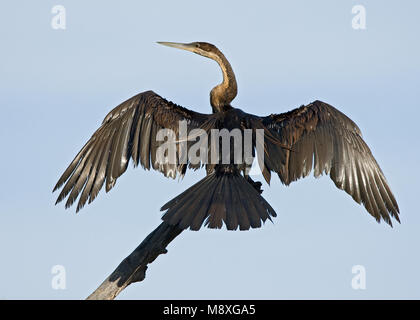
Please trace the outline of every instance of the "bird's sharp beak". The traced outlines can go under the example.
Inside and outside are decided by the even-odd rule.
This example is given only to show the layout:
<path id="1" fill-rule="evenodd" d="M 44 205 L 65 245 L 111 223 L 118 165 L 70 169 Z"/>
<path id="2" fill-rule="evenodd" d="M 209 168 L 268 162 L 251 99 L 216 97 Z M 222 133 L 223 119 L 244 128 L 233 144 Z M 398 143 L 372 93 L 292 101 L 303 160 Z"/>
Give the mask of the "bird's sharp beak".
<path id="1" fill-rule="evenodd" d="M 181 49 L 189 51 L 194 52 L 195 47 L 192 43 L 188 44 L 183 43 L 167 42 L 156 42 L 159 44 L 164 45 L 170 47 Z"/>

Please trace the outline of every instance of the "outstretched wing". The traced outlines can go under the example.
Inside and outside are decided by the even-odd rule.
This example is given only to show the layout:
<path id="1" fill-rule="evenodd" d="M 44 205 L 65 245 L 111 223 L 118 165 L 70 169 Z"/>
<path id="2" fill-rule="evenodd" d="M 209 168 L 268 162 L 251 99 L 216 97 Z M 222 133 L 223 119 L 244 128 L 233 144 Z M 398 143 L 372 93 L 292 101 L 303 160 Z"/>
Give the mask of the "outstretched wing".
<path id="1" fill-rule="evenodd" d="M 179 163 L 179 153 L 174 162 L 164 164 L 156 159 L 156 151 L 162 143 L 157 141 L 156 135 L 161 128 L 169 129 L 178 135 L 180 121 L 186 121 L 187 135 L 192 129 L 201 128 L 212 116 L 191 111 L 164 99 L 152 91 L 148 91 L 139 94 L 122 103 L 111 111 L 105 118 L 102 124 L 79 152 L 60 178 L 53 190 L 57 190 L 65 183 L 56 203 L 60 202 L 69 194 L 66 204 L 66 208 L 72 205 L 81 192 L 81 194 L 76 211 L 80 210 L 87 202 L 92 203 L 105 182 L 107 192 L 114 186 L 118 177 L 125 172 L 131 157 L 136 167 L 140 163 L 146 170 L 152 168 L 161 172 L 166 176 L 175 178 L 177 174 L 183 175 L 187 167 L 186 163 Z"/>
<path id="2" fill-rule="evenodd" d="M 278 144 L 271 139 L 265 139 L 265 157 L 266 181 L 270 181 L 270 170 L 276 172 L 283 183 L 287 185 L 309 174 L 313 167 L 315 178 L 324 173 L 329 175 L 339 189 L 345 190 L 358 204 L 362 203 L 370 214 L 379 222 L 381 218 L 392 226 L 390 215 L 398 221 L 399 208 L 382 171 L 362 137 L 361 132 L 355 123 L 342 113 L 330 105 L 320 101 L 316 101 L 310 104 L 282 114 L 274 114 L 260 119 L 260 121 L 270 134 L 277 138 Z"/>

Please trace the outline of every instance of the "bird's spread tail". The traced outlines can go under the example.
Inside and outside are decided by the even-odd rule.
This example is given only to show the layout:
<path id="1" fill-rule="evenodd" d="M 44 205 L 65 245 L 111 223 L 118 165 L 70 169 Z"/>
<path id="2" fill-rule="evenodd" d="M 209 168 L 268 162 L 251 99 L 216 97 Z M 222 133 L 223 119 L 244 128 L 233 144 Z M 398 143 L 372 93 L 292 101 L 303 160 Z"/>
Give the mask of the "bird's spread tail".
<path id="1" fill-rule="evenodd" d="M 161 209 L 162 211 L 167 210 L 162 219 L 172 225 L 177 225 L 184 229 L 189 227 L 192 230 L 199 230 L 203 223 L 210 228 L 222 228 L 224 222 L 228 230 L 235 230 L 239 227 L 240 230 L 248 230 L 250 227 L 257 228 L 261 226 L 261 222 L 276 216 L 275 211 L 253 186 L 239 173 L 213 172 L 185 191 L 164 205 Z"/>

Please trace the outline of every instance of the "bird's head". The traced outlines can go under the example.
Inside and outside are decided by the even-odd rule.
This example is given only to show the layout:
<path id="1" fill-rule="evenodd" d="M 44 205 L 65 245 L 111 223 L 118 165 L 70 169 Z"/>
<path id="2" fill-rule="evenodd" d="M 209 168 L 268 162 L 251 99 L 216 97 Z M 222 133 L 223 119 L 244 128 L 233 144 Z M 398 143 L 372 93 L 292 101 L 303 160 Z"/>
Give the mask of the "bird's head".
<path id="1" fill-rule="evenodd" d="M 214 60 L 217 60 L 221 53 L 218 49 L 217 47 L 212 44 L 204 42 L 181 43 L 169 42 L 156 42 L 159 44 L 171 47 L 189 51 L 193 52 L 202 56 L 204 56 Z"/>
<path id="2" fill-rule="evenodd" d="M 212 89 L 210 93 L 210 101 L 214 112 L 218 111 L 222 111 L 229 107 L 231 102 L 237 95 L 237 85 L 234 73 L 230 64 L 220 50 L 212 44 L 204 42 L 181 43 L 167 42 L 158 42 L 158 44 L 189 51 L 211 59 L 218 63 L 223 73 L 223 82 Z"/>

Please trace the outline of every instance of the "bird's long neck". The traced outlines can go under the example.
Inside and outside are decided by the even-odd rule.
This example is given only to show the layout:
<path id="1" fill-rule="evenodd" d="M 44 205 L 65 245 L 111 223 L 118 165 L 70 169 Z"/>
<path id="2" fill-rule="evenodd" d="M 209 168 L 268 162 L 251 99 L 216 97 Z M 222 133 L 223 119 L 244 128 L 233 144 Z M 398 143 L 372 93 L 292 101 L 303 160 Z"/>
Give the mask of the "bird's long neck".
<path id="1" fill-rule="evenodd" d="M 228 109 L 231 109 L 230 102 L 236 97 L 237 93 L 237 84 L 233 70 L 230 64 L 224 55 L 220 52 L 212 58 L 218 63 L 222 71 L 223 75 L 223 82 L 218 85 L 211 90 L 210 97 L 210 102 L 214 112 L 222 112 Z"/>

